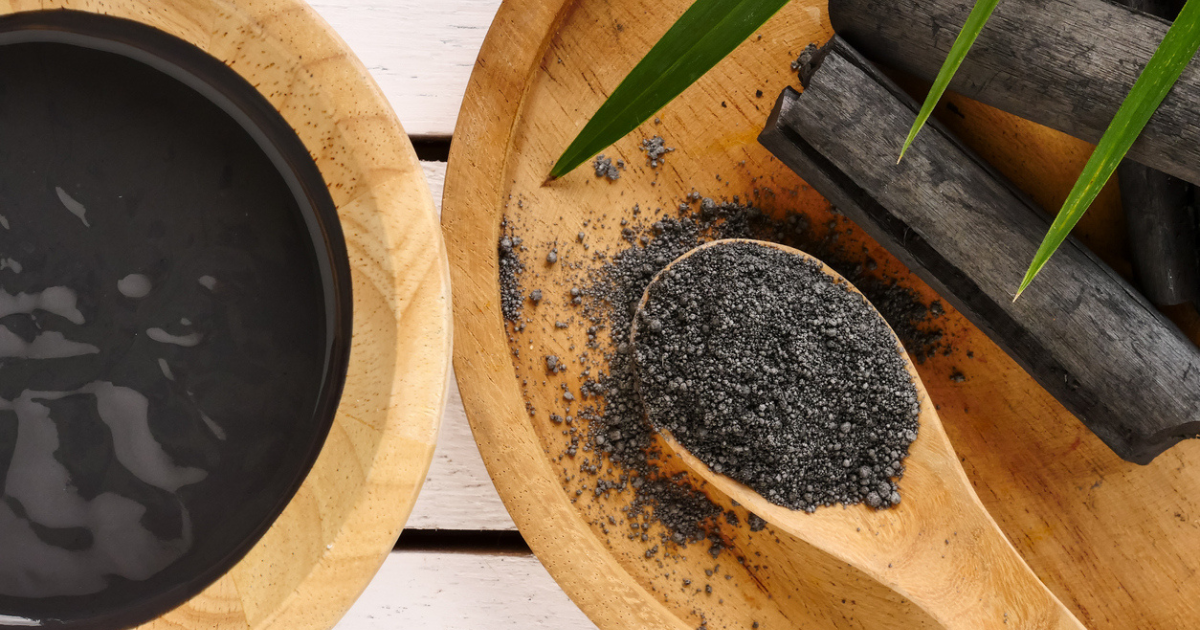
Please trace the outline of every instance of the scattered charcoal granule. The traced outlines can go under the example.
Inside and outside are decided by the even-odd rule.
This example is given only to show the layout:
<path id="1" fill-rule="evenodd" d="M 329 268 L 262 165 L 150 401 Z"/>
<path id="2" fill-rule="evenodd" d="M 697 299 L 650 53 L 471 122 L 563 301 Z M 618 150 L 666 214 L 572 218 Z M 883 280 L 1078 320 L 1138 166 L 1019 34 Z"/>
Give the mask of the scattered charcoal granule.
<path id="1" fill-rule="evenodd" d="M 546 366 L 548 371 L 552 373 L 557 372 L 559 365 L 559 358 L 555 355 L 546 355 L 545 360 Z"/>
<path id="2" fill-rule="evenodd" d="M 949 376 L 950 380 L 956 383 L 961 383 L 966 380 L 965 375 L 959 370 L 956 368 L 952 370 Z"/>
<path id="3" fill-rule="evenodd" d="M 856 285 L 886 318 L 914 359 L 921 361 L 943 347 L 942 332 L 935 328 L 927 306 L 916 292 L 900 285 L 869 261 L 857 246 L 847 250 L 847 240 L 834 238 L 849 223 L 842 217 L 840 227 L 819 232 L 805 215 L 796 213 L 779 219 L 738 201 L 716 202 L 693 189 L 682 201 L 686 203 L 674 217 L 626 209 L 609 229 L 631 231 L 618 247 L 594 252 L 594 264 L 560 286 L 571 289 L 568 299 L 582 298 L 577 314 L 586 320 L 588 358 L 580 361 L 590 398 L 556 410 L 572 430 L 563 440 L 561 457 L 577 463 L 580 473 L 596 479 L 598 498 L 614 493 L 625 494 L 620 517 L 633 525 L 662 525 L 666 538 L 653 540 L 681 547 L 710 540 L 709 552 L 721 553 L 720 530 L 724 510 L 692 487 L 686 474 L 669 475 L 659 467 L 652 428 L 646 423 L 628 344 L 633 312 L 651 278 L 678 256 L 707 241 L 720 238 L 752 238 L 785 244 L 815 255 Z M 505 296 L 515 293 L 519 307 L 521 291 L 517 275 L 507 274 L 501 262 L 501 285 Z M 744 520 L 752 531 L 761 531 L 766 523 L 752 513 Z M 505 221 L 501 234 L 511 238 L 516 225 Z M 611 483 L 600 477 L 602 470 L 616 470 Z M 594 218 L 581 226 L 602 229 Z M 510 337 L 519 348 L 519 325 Z M 642 236 L 648 237 L 647 245 L 640 245 Z M 599 466 L 602 457 L 609 465 Z"/>
<path id="4" fill-rule="evenodd" d="M 617 181 L 620 177 L 620 173 L 610 158 L 605 157 L 602 153 L 594 159 L 593 165 L 596 177 L 604 177 L 611 181 Z"/>
<path id="5" fill-rule="evenodd" d="M 753 532 L 757 532 L 763 530 L 767 525 L 766 521 L 754 513 L 750 513 L 747 519 L 750 531 Z"/>
<path id="6" fill-rule="evenodd" d="M 916 438 L 920 405 L 902 353 L 887 325 L 861 295 L 836 282 L 815 261 L 763 245 L 733 241 L 701 249 L 664 272 L 648 289 L 648 300 L 636 316 L 635 361 L 647 415 L 652 423 L 671 432 L 684 447 L 715 471 L 742 482 L 775 504 L 810 512 L 821 506 L 866 503 L 879 509 L 899 502 L 897 484 L 910 443 Z"/>
<path id="7" fill-rule="evenodd" d="M 534 304 L 538 304 L 541 300 L 543 296 L 542 291 L 539 289 L 531 292 L 529 298 Z"/>
<path id="8" fill-rule="evenodd" d="M 547 255 L 546 260 L 547 264 L 554 265 L 558 260 L 558 252 L 557 248 L 553 248 Z"/>
<path id="9" fill-rule="evenodd" d="M 924 325 L 929 320 L 934 317 L 932 307 L 924 305 L 913 290 L 895 283 L 881 283 L 872 280 L 862 283 L 852 280 L 890 324 L 914 360 L 920 364 L 940 350 L 947 351 L 951 349 L 942 343 L 943 335 L 941 330 Z"/>
<path id="10" fill-rule="evenodd" d="M 505 219 L 501 226 L 501 237 L 498 243 L 499 271 L 501 290 L 501 307 L 505 320 L 516 323 L 521 318 L 523 301 L 520 277 L 526 268 L 519 258 L 518 249 L 521 243 L 521 239 L 513 235 L 511 226 Z"/>
<path id="11" fill-rule="evenodd" d="M 646 153 L 647 162 L 652 168 L 656 168 L 663 163 L 666 153 L 672 152 L 676 149 L 670 147 L 666 147 L 664 139 L 657 135 L 649 139 L 643 139 L 641 145 L 640 150 Z"/>

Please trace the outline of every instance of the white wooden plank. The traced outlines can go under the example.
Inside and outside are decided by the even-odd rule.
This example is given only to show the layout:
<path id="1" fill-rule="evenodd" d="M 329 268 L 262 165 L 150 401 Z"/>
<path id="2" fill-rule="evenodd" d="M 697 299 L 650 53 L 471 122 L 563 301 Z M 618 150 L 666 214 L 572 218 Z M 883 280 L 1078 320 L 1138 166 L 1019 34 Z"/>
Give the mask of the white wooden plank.
<path id="1" fill-rule="evenodd" d="M 491 481 L 472 436 L 455 380 L 452 375 L 449 396 L 433 463 L 412 514 L 406 525 L 406 529 L 509 530 L 516 530 Z M 432 194 L 439 211 L 446 166 L 445 162 L 423 162 L 422 166 Z"/>
<path id="2" fill-rule="evenodd" d="M 338 625 L 336 630 L 394 630 L 398 628 L 427 628 L 432 630 L 597 630 L 557 585 L 539 562 L 531 555 L 485 555 L 427 552 L 395 552 L 388 558 L 380 572 L 355 605 Z"/>
<path id="3" fill-rule="evenodd" d="M 447 162 L 427 161 L 422 161 L 421 165 L 438 213 L 440 217 L 445 177 L 447 166 Z"/>
<path id="4" fill-rule="evenodd" d="M 408 133 L 415 136 L 450 136 L 480 47 L 499 6 L 499 0 L 309 0 L 311 4 L 324 19 L 329 22 L 364 63 L 384 91 Z"/>
<path id="5" fill-rule="evenodd" d="M 450 393 L 433 462 L 426 480 L 405 529 L 502 530 L 517 530 L 500 499 L 485 468 L 468 424 L 456 383 L 452 380 Z"/>

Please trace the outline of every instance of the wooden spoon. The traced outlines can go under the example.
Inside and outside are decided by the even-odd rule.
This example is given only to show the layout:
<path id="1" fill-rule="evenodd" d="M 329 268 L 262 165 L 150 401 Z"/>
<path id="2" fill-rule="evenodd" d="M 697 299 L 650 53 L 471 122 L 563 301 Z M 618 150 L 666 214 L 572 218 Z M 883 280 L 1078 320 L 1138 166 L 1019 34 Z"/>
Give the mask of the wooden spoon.
<path id="1" fill-rule="evenodd" d="M 1026 630 L 1081 629 L 1085 628 L 1024 562 L 975 494 L 946 435 L 939 418 L 907 353 L 902 353 L 920 399 L 919 432 L 910 449 L 900 487 L 902 502 L 894 508 L 876 510 L 864 505 L 823 507 L 810 514 L 776 505 L 744 485 L 714 471 L 686 450 L 666 430 L 659 430 L 670 447 L 691 472 L 778 529 L 803 540 L 843 560 L 917 604 L 948 630 Z M 854 286 L 820 261 L 794 248 L 760 241 L 740 239 L 710 242 L 679 257 L 657 274 L 643 294 L 638 310 L 644 309 L 652 288 L 666 270 L 701 249 L 736 242 L 759 244 L 815 261 L 837 283 L 857 293 Z M 638 316 L 634 318 L 630 339 L 636 348 Z"/>

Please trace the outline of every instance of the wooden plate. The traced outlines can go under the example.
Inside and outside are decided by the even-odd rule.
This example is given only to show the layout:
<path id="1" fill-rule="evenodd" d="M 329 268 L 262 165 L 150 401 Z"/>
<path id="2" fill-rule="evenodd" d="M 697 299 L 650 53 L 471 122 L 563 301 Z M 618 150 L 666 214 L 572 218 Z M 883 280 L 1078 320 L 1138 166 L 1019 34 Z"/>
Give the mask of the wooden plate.
<path id="1" fill-rule="evenodd" d="M 367 585 L 394 544 L 416 498 L 430 463 L 446 393 L 450 349 L 448 268 L 433 204 L 412 146 L 383 95 L 350 50 L 304 2 L 231 0 L 170 1 L 0 0 L 0 16 L 22 14 L 22 19 L 60 8 L 136 21 L 187 42 L 228 66 L 256 89 L 296 133 L 320 170 L 317 188 L 327 188 L 344 236 L 354 305 L 349 360 L 340 404 L 312 470 L 269 530 L 229 572 L 181 606 L 145 626 L 157 628 L 331 628 Z M 22 621 L 0 617 L 0 626 Z"/>
<path id="2" fill-rule="evenodd" d="M 929 628 L 935 624 L 922 612 L 850 568 L 779 532 L 722 524 L 721 534 L 732 547 L 720 558 L 717 579 L 705 578 L 713 559 L 699 547 L 684 549 L 679 559 L 647 561 L 643 544 L 608 526 L 606 516 L 620 517 L 621 497 L 605 503 L 573 499 L 588 475 L 576 475 L 579 464 L 557 461 L 566 439 L 547 417 L 565 385 L 577 390 L 576 370 L 549 376 L 542 358 L 586 341 L 579 326 L 560 331 L 552 323 L 572 311 L 557 282 L 588 272 L 596 263 L 573 241 L 583 219 L 601 217 L 606 229 L 588 230 L 593 251 L 621 245 L 619 222 L 634 207 L 671 209 L 693 188 L 708 196 L 754 198 L 773 213 L 805 212 L 818 227 L 833 218 L 826 203 L 754 141 L 781 89 L 798 83 L 788 65 L 807 43 L 823 43 L 832 34 L 822 1 L 792 1 L 754 37 L 646 125 L 605 152 L 632 165 L 616 183 L 597 180 L 587 166 L 546 187 L 541 186 L 554 160 L 624 75 L 688 5 L 687 0 L 509 0 L 502 6 L 479 57 L 460 115 L 447 176 L 443 220 L 451 261 L 457 321 L 456 368 L 468 416 L 486 464 L 507 507 L 536 554 L 584 611 L 602 628 L 836 628 Z M 927 359 L 918 368 L 978 494 L 1030 565 L 1090 628 L 1193 628 L 1200 609 L 1200 474 L 1200 443 L 1183 443 L 1144 468 L 1121 461 L 957 312 L 947 312 L 939 321 L 954 351 Z M 1088 145 L 957 97 L 939 113 L 963 138 L 1046 207 L 1058 207 L 1088 155 Z M 497 241 L 503 216 L 514 221 L 527 246 L 524 288 L 548 290 L 515 346 L 510 344 L 500 308 Z M 1118 270 L 1127 270 L 1118 197 L 1110 186 L 1077 232 Z M 929 301 L 937 297 L 857 229 L 839 226 L 847 239 Z M 677 149 L 657 171 L 647 168 L 637 143 L 658 133 Z M 553 268 L 540 263 L 556 241 L 561 262 Z M 706 488 L 712 500 L 728 509 L 728 499 Z M 773 190 L 774 196 L 751 197 L 754 188 Z M 1194 312 L 1175 313 L 1189 327 Z"/>

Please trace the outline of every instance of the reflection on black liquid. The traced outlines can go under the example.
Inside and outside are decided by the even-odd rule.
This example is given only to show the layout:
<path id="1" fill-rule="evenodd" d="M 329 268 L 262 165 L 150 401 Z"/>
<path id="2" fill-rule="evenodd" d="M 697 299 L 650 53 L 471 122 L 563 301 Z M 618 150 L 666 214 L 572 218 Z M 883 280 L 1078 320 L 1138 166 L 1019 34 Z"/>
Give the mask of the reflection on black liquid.
<path id="1" fill-rule="evenodd" d="M 0 45 L 0 616 L 38 613 L 31 601 L 105 593 L 115 601 L 137 599 L 142 584 L 164 579 L 178 566 L 201 566 L 206 555 L 218 559 L 251 531 L 275 502 L 280 463 L 297 432 L 309 428 L 323 381 L 327 346 L 325 303 L 312 241 L 292 194 L 274 166 L 247 134 L 223 112 L 172 78 L 124 57 L 56 44 Z"/>

